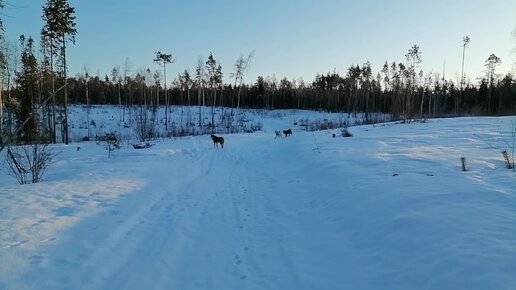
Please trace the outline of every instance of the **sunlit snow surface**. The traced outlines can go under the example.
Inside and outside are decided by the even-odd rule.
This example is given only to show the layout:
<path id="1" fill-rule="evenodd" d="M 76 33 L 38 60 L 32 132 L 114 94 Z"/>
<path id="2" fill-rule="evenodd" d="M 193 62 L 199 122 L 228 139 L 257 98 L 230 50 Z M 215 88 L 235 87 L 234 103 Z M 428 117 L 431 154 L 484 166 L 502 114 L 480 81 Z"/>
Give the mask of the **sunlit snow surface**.
<path id="1" fill-rule="evenodd" d="M 226 139 L 224 149 L 214 148 L 209 135 L 156 141 L 150 149 L 136 150 L 126 144 L 109 158 L 103 147 L 91 142 L 54 146 L 58 154 L 41 183 L 21 186 L 3 169 L 0 174 L 0 289 L 514 289 L 516 282 L 516 174 L 505 168 L 501 152 L 513 144 L 509 134 L 516 117 L 437 119 L 424 123 L 371 125 L 349 128 L 354 137 L 340 138 L 340 130 L 306 132 L 292 122 L 314 113 L 285 111 L 280 115 L 259 115 L 265 130 L 252 134 L 221 135 Z M 293 136 L 275 139 L 274 130 L 293 128 Z M 466 157 L 468 172 L 461 172 L 460 157 Z"/>

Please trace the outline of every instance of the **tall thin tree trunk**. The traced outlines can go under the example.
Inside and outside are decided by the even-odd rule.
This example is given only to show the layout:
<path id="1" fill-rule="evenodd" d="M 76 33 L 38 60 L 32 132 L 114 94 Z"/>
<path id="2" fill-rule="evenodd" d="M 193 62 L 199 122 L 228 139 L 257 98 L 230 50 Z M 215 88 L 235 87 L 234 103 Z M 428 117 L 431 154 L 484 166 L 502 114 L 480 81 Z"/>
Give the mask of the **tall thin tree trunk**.
<path id="1" fill-rule="evenodd" d="M 69 144 L 68 115 L 68 97 L 67 78 L 66 57 L 66 46 L 65 37 L 64 33 L 62 37 L 63 45 L 63 64 L 64 84 L 64 108 L 65 112 L 64 122 L 65 144 Z"/>
<path id="2" fill-rule="evenodd" d="M 53 143 L 56 144 L 57 142 L 57 138 L 56 129 L 57 131 L 56 124 L 56 101 L 55 94 L 56 96 L 55 85 L 55 78 L 53 70 L 53 45 L 51 42 L 50 47 L 51 50 L 50 55 L 50 69 L 51 77 L 52 97 L 52 122 L 53 126 L 52 135 Z"/>
<path id="3" fill-rule="evenodd" d="M 489 68 L 489 83 L 488 100 L 488 106 L 487 110 L 488 116 L 491 112 L 491 100 L 492 94 L 493 80 L 492 82 L 493 76 L 493 72 L 491 68 Z"/>
<path id="4" fill-rule="evenodd" d="M 192 122 L 191 111 L 191 106 L 190 91 L 190 87 L 187 87 L 187 91 L 188 105 L 188 126 L 190 126 Z"/>
<path id="5" fill-rule="evenodd" d="M 180 128 L 183 128 L 183 120 L 184 114 L 183 97 L 183 91 L 181 88 L 180 97 L 181 109 L 180 124 Z"/>
<path id="6" fill-rule="evenodd" d="M 237 105 L 237 109 L 241 108 L 240 107 L 241 99 L 241 89 L 242 83 L 239 85 L 238 92 Z"/>
<path id="7" fill-rule="evenodd" d="M 118 81 L 117 84 L 118 99 L 119 107 L 119 111 L 122 112 L 122 106 L 121 93 L 121 89 L 120 85 L 121 87 L 120 81 Z M 120 121 L 124 120 L 123 119 L 122 115 L 120 115 Z"/>
<path id="8" fill-rule="evenodd" d="M 198 103 L 197 101 L 199 108 L 199 127 L 203 126 L 202 125 L 201 108 L 201 89 L 202 88 L 198 87 Z"/>
<path id="9" fill-rule="evenodd" d="M 88 134 L 88 138 L 91 137 L 90 120 L 90 109 L 91 111 L 89 96 L 88 80 L 86 80 L 86 92 L 87 110 L 87 124 Z"/>
<path id="10" fill-rule="evenodd" d="M 12 110 L 8 110 L 7 116 L 8 120 L 7 127 L 8 132 L 11 136 L 12 132 L 12 128 L 13 120 Z M 10 81 L 11 77 L 10 73 L 8 73 L 7 84 L 7 101 L 10 102 L 11 102 L 11 92 Z"/>
<path id="11" fill-rule="evenodd" d="M 458 101 L 457 108 L 456 107 L 457 114 L 460 114 L 460 110 L 462 101 L 463 94 L 464 78 L 464 74 L 465 56 L 465 50 L 466 46 L 464 43 L 463 48 L 462 64 L 461 73 L 461 77 L 460 92 Z"/>
<path id="12" fill-rule="evenodd" d="M 2 76 L 2 80 L 0 86 L 0 145 L 2 145 L 4 141 L 3 140 L 3 128 L 4 126 L 3 121 L 4 117 L 3 108 L 3 86 L 4 80 Z"/>
<path id="13" fill-rule="evenodd" d="M 202 116 L 202 125 L 204 125 L 204 116 L 206 100 L 205 99 L 205 90 L 203 86 L 202 89 L 202 112 L 201 110 Z"/>
<path id="14" fill-rule="evenodd" d="M 164 70 L 164 80 L 165 98 L 166 107 L 165 114 L 165 128 L 167 132 L 168 130 L 168 108 L 169 104 L 168 95 L 167 85 L 166 74 L 166 64 L 167 63 L 163 62 Z"/>
<path id="15" fill-rule="evenodd" d="M 216 104 L 216 89 L 213 89 L 212 87 L 213 93 L 214 91 L 213 97 L 213 101 L 211 113 L 212 117 L 212 133 L 214 133 L 215 124 L 214 120 L 215 120 L 214 116 L 215 112 L 214 113 L 214 108 Z"/>

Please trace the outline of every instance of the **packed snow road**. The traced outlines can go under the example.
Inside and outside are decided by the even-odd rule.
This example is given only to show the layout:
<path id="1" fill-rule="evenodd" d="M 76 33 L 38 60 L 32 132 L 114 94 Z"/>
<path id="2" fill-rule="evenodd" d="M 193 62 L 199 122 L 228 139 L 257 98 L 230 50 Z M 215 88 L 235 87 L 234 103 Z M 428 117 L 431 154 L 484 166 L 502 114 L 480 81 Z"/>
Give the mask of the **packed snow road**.
<path id="1" fill-rule="evenodd" d="M 71 203 L 53 210 L 57 219 L 80 216 L 82 205 L 93 201 L 101 210 L 92 213 L 68 228 L 59 238 L 51 237 L 54 245 L 44 249 L 39 248 L 28 258 L 29 266 L 21 276 L 5 276 L 8 282 L 4 285 L 13 289 L 178 289 L 301 289 L 310 285 L 328 285 L 331 289 L 343 282 L 339 266 L 345 257 L 340 242 L 343 238 L 342 234 L 324 223 L 324 212 L 315 210 L 316 202 L 312 176 L 307 175 L 303 158 L 289 146 L 293 140 L 273 140 L 269 137 L 248 135 L 229 139 L 224 150 L 212 148 L 208 140 L 194 139 L 189 149 L 168 149 L 160 143 L 150 150 L 116 154 L 102 169 L 90 168 L 91 184 L 102 178 L 104 187 L 119 186 L 120 179 L 135 182 L 137 190 L 115 199 L 103 199 L 96 190 L 64 197 Z M 79 158 L 69 163 L 81 162 L 76 171 L 84 172 L 88 160 Z M 83 145 L 81 155 L 98 148 Z M 25 242 L 34 243 L 29 237 Z M 3 269 L 8 273 L 15 269 Z"/>
<path id="2" fill-rule="evenodd" d="M 516 282 L 513 271 L 516 267 L 516 193 L 513 173 L 504 169 L 496 146 L 503 144 L 494 132 L 502 125 L 498 119 L 461 119 L 434 121 L 422 124 L 354 128 L 355 138 L 331 138 L 331 132 L 310 133 L 295 131 L 293 136 L 276 140 L 271 132 L 246 135 L 227 135 L 224 149 L 215 149 L 207 136 L 163 142 L 144 150 L 122 149 L 109 160 L 105 151 L 95 144 L 84 144 L 79 152 L 75 146 L 61 148 L 61 156 L 44 183 L 20 187 L 14 184 L 3 187 L 0 197 L 0 289 L 511 289 Z M 462 154 L 468 155 L 470 172 L 461 173 L 457 157 Z M 510 123 L 501 118 L 504 129 Z"/>

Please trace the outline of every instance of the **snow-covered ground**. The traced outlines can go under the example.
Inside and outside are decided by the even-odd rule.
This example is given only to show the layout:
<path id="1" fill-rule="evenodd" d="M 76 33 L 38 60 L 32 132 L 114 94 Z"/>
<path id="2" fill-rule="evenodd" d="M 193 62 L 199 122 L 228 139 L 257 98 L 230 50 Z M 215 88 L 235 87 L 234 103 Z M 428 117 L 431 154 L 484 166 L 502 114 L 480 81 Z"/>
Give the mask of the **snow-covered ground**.
<path id="1" fill-rule="evenodd" d="M 2 170 L 0 177 L 0 289 L 516 289 L 516 173 L 506 169 L 500 151 L 508 148 L 510 129 L 516 117 L 437 119 L 424 123 L 371 125 L 349 128 L 355 137 L 341 138 L 339 130 L 306 132 L 295 126 L 292 137 L 275 139 L 273 130 L 291 127 L 296 116 L 284 115 L 280 118 L 261 118 L 266 130 L 252 134 L 225 135 L 225 149 L 215 148 L 207 135 L 160 141 L 149 149 L 137 150 L 126 147 L 114 152 L 109 160 L 104 149 L 93 142 L 54 146 L 59 153 L 41 183 L 21 186 Z M 460 156 L 466 157 L 469 171 L 461 172 Z"/>
<path id="2" fill-rule="evenodd" d="M 121 109 L 115 106 L 92 106 L 88 109 L 91 114 L 87 115 L 88 106 L 70 106 L 70 137 L 73 142 L 79 142 L 86 136 L 90 137 L 101 136 L 113 132 L 120 136 L 124 140 L 136 140 L 135 126 L 144 110 L 137 106 Z M 311 129 L 308 127 L 326 123 L 354 125 L 365 121 L 363 113 L 355 115 L 344 113 L 332 113 L 302 110 L 235 110 L 234 125 L 241 123 L 247 130 L 238 129 L 242 132 L 260 126 L 264 132 L 268 132 L 297 125 L 299 129 Z M 203 130 L 196 127 L 199 122 L 199 115 L 201 115 L 205 131 L 212 131 L 206 127 L 212 120 L 210 107 L 190 107 L 170 106 L 169 114 L 165 114 L 165 107 L 160 107 L 156 112 L 156 133 L 160 136 L 173 136 L 171 132 L 174 128 L 185 128 L 189 114 L 191 118 L 191 122 L 195 124 L 193 130 L 195 134 L 189 135 L 198 135 Z M 230 108 L 215 107 L 214 116 L 217 134 L 227 132 L 226 123 L 221 125 L 221 115 L 230 113 Z M 389 120 L 389 116 L 381 114 L 375 114 L 372 118 L 383 121 Z M 146 114 L 150 120 L 154 115 L 150 109 Z M 168 132 L 165 124 L 167 119 L 168 115 Z M 56 134 L 60 135 L 58 126 Z"/>

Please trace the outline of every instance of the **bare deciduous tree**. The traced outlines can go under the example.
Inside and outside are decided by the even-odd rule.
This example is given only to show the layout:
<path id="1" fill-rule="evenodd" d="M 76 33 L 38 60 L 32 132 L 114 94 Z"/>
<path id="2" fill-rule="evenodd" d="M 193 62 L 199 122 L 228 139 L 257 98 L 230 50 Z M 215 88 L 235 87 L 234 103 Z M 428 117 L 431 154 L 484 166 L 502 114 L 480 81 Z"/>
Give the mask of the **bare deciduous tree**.
<path id="1" fill-rule="evenodd" d="M 234 72 L 230 73 L 230 77 L 235 79 L 235 89 L 238 85 L 237 102 L 237 109 L 240 109 L 241 88 L 244 81 L 244 78 L 248 71 L 252 58 L 254 55 L 254 49 L 245 59 L 243 55 L 239 56 L 234 65 Z"/>

